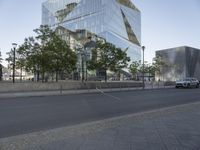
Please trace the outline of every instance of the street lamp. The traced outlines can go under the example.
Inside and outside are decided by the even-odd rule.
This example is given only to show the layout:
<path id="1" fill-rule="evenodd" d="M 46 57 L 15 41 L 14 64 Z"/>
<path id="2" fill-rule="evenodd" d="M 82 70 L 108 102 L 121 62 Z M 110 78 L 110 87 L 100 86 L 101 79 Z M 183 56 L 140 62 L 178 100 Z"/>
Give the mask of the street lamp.
<path id="1" fill-rule="evenodd" d="M 145 87 L 144 78 L 144 56 L 145 46 L 142 46 L 143 56 L 143 68 L 142 77 L 143 87 L 143 91 Z"/>
<path id="2" fill-rule="evenodd" d="M 12 43 L 13 49 L 13 74 L 12 79 L 13 77 L 13 83 L 15 83 L 15 60 L 16 58 L 15 59 L 16 55 L 15 57 L 16 53 L 15 55 L 16 51 L 17 44 L 16 43 Z"/>

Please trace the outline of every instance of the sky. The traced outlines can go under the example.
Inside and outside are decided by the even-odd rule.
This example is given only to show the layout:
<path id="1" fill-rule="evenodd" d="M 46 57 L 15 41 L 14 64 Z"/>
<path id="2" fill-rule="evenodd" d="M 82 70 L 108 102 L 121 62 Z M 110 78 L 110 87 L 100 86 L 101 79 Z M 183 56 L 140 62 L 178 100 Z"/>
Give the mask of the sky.
<path id="1" fill-rule="evenodd" d="M 189 46 L 194 47 L 200 49 L 200 0 L 132 0 L 137 7 L 141 10 L 142 16 L 142 45 L 146 46 L 145 53 L 145 60 L 150 63 L 155 55 L 155 51 L 158 50 L 175 47 L 182 46 Z M 6 54 L 12 47 L 12 43 L 16 43 L 20 44 L 23 43 L 25 37 L 32 36 L 33 34 L 33 29 L 37 28 L 41 23 L 41 4 L 45 0 L 0 0 L 0 50 L 2 53 L 4 59 L 7 57 Z M 3 64 L 7 64 L 4 61 Z"/>

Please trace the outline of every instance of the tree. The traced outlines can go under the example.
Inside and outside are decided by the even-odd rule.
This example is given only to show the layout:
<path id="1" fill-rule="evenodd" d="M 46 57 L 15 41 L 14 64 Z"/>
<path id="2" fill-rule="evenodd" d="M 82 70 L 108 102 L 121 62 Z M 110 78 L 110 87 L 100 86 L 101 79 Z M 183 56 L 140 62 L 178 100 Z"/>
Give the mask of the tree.
<path id="1" fill-rule="evenodd" d="M 150 65 L 148 69 L 149 69 L 149 75 L 151 75 L 151 76 L 155 77 L 155 67 L 153 65 Z M 149 77 L 149 78 L 151 78 Z M 150 79 L 149 80 L 150 80 Z"/>
<path id="2" fill-rule="evenodd" d="M 25 67 L 26 71 L 31 71 L 35 74 L 37 74 L 37 81 L 39 81 L 40 75 L 41 73 L 42 75 L 42 82 L 44 82 L 45 75 L 52 74 L 56 73 L 56 81 L 58 81 L 58 74 L 62 72 L 66 72 L 68 73 L 72 71 L 75 68 L 77 60 L 76 53 L 72 51 L 65 41 L 61 39 L 58 35 L 47 26 L 41 26 L 33 31 L 36 33 L 36 37 L 33 37 L 25 38 L 24 43 L 19 47 L 18 51 L 20 58 L 18 61 L 19 68 Z"/>
<path id="3" fill-rule="evenodd" d="M 143 72 L 143 70 L 145 74 L 148 74 L 149 78 L 150 81 L 150 74 L 154 76 L 155 73 L 154 68 L 152 65 L 148 64 L 148 62 L 145 62 L 144 66 L 144 71 L 143 69 L 143 63 L 142 65 L 141 61 L 136 61 L 132 62 L 132 63 L 129 67 L 129 71 L 130 71 L 134 78 L 136 78 L 137 73 L 138 73 L 142 74 Z"/>
<path id="4" fill-rule="evenodd" d="M 25 70 L 28 71 L 29 71 L 35 74 L 36 75 L 37 73 L 37 80 L 38 82 L 40 77 L 41 59 L 40 46 L 38 42 L 37 43 L 34 37 L 27 37 L 29 38 L 25 38 L 24 43 L 20 46 L 19 47 L 18 52 L 19 52 L 22 57 L 23 55 L 24 60 L 23 61 L 22 59 L 20 64 L 24 63 L 25 67 Z"/>
<path id="5" fill-rule="evenodd" d="M 116 48 L 113 44 L 105 42 L 99 41 L 97 41 L 96 46 L 92 51 L 92 59 L 88 61 L 88 69 L 93 70 L 103 70 L 105 73 L 105 81 L 107 81 L 107 70 L 115 71 L 115 72 L 119 71 L 123 68 L 127 67 L 130 60 L 129 56 L 128 58 L 126 51 L 128 50 L 123 51 L 122 49 L 118 48 Z"/>
<path id="6" fill-rule="evenodd" d="M 153 66 L 156 74 L 157 73 L 159 77 L 159 81 L 160 79 L 161 71 L 162 67 L 166 64 L 165 63 L 160 55 L 156 55 L 155 59 L 154 57 L 153 60 Z"/>
<path id="7" fill-rule="evenodd" d="M 26 62 L 26 56 L 25 49 L 26 51 L 25 46 L 26 45 L 23 45 L 19 46 L 19 47 L 16 51 L 16 68 L 19 69 L 20 69 L 20 81 L 22 81 L 22 73 L 24 68 L 25 70 Z"/>
<path id="8" fill-rule="evenodd" d="M 49 53 L 49 57 L 51 62 L 50 70 L 48 71 L 53 72 L 57 73 L 56 74 L 56 81 L 58 81 L 58 74 L 66 71 L 67 73 L 71 73 L 76 68 L 77 56 L 75 52 L 70 49 L 70 48 L 65 41 L 60 38 L 56 33 L 52 33 L 51 38 L 51 39 L 47 44 L 47 48 Z"/>
<path id="9" fill-rule="evenodd" d="M 51 41 L 53 35 L 53 31 L 46 25 L 41 25 L 40 27 L 34 30 L 34 32 L 38 35 L 35 38 L 36 43 L 35 43 L 37 46 L 38 47 L 34 50 L 37 50 L 37 55 L 35 57 L 39 62 L 39 66 L 38 66 L 40 70 L 40 71 L 42 74 L 42 82 L 44 82 L 45 71 L 46 72 L 48 72 L 50 70 L 51 64 L 51 60 L 49 50 L 49 46 L 48 46 L 50 41 Z"/>
<path id="10" fill-rule="evenodd" d="M 7 52 L 8 58 L 7 56 L 6 61 L 8 61 L 8 64 L 10 68 L 10 65 L 13 67 L 14 60 L 15 59 L 16 66 L 16 69 L 20 69 L 20 81 L 22 81 L 22 70 L 25 66 L 25 56 L 23 56 L 22 51 L 21 52 L 22 47 L 18 47 L 20 48 L 16 49 L 15 56 L 15 58 L 14 57 L 14 51 L 12 48 L 10 52 Z"/>
<path id="11" fill-rule="evenodd" d="M 141 63 L 140 63 L 137 61 L 133 61 L 129 67 L 129 70 L 135 80 L 136 79 L 138 78 L 136 76 L 139 70 L 139 67 Z"/>
<path id="12" fill-rule="evenodd" d="M 13 63 L 14 57 L 14 51 L 12 48 L 10 51 L 6 53 L 8 56 L 5 60 L 8 62 L 8 67 L 10 70 L 13 66 L 14 61 Z M 12 66 L 12 67 L 11 68 L 11 66 Z"/>

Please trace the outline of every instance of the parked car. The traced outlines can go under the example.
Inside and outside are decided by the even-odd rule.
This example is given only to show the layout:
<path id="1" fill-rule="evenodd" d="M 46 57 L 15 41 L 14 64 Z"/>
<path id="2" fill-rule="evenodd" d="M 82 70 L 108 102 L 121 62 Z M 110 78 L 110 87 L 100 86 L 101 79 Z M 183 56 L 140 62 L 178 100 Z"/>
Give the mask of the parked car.
<path id="1" fill-rule="evenodd" d="M 182 87 L 185 88 L 191 88 L 192 87 L 199 88 L 199 84 L 200 84 L 198 80 L 195 78 L 187 78 L 177 81 L 176 82 L 176 88 Z"/>

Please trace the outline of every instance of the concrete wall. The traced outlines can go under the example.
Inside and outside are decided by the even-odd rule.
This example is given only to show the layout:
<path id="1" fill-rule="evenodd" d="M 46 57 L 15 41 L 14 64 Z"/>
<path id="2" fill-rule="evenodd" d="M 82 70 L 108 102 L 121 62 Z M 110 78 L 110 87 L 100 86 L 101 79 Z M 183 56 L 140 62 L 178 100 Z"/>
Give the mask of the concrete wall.
<path id="1" fill-rule="evenodd" d="M 34 91 L 47 91 L 60 90 L 62 87 L 62 90 L 69 90 L 88 89 L 95 89 L 96 87 L 99 88 L 119 88 L 136 87 L 142 87 L 142 83 L 140 82 L 110 82 L 106 83 L 102 82 L 89 82 L 85 83 L 75 82 L 69 82 L 51 83 L 14 83 L 16 84 L 0 82 L 0 92 L 16 92 L 21 91 L 19 92 Z"/>

